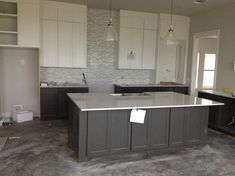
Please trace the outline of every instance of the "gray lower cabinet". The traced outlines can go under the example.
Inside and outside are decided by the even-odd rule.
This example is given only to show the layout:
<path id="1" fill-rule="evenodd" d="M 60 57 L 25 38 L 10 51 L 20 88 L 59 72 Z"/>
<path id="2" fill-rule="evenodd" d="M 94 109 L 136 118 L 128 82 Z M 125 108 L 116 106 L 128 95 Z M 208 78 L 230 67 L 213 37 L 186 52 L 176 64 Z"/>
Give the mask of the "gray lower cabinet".
<path id="1" fill-rule="evenodd" d="M 209 112 L 209 107 L 194 107 L 172 108 L 164 108 L 148 109 L 147 112 L 145 122 L 144 124 L 130 123 L 129 119 L 131 110 L 97 111 L 81 112 L 71 100 L 69 111 L 69 144 L 76 152 L 79 161 L 84 161 L 90 158 L 100 156 L 133 152 L 142 152 L 167 150 L 181 147 L 182 148 L 187 145 L 204 143 L 206 138 Z"/>
<path id="2" fill-rule="evenodd" d="M 177 147 L 189 144 L 195 144 L 200 143 L 205 140 L 205 137 L 207 133 L 208 116 L 209 112 L 209 108 L 207 107 L 195 107 L 191 108 L 179 108 L 171 109 L 170 124 L 170 135 L 169 143 L 170 147 Z"/>
<path id="3" fill-rule="evenodd" d="M 132 123 L 132 132 L 131 137 L 132 135 L 131 144 L 131 151 L 142 151 L 150 149 L 150 150 L 166 148 L 168 147 L 168 143 L 169 121 L 169 109 L 155 109 L 151 110 L 147 110 L 146 119 L 145 118 L 145 123 L 143 124 Z"/>
<path id="4" fill-rule="evenodd" d="M 174 108 L 176 109 L 171 109 L 170 127 L 170 133 L 169 146 L 172 147 L 176 147 L 183 146 L 185 141 L 185 118 L 186 120 L 184 108 Z"/>
<path id="5" fill-rule="evenodd" d="M 120 153 L 129 152 L 130 150 L 130 130 L 129 115 L 130 115 L 129 111 L 97 111 L 93 112 L 90 112 L 88 118 L 88 156 L 97 156 L 104 155 L 110 153 Z"/>
<path id="6" fill-rule="evenodd" d="M 144 124 L 132 123 L 131 126 L 132 126 L 131 133 L 132 138 L 131 141 L 131 151 L 144 151 L 148 150 L 149 146 L 148 144 L 149 134 L 149 120 L 151 116 L 151 111 L 147 111 L 146 115 L 145 122 Z"/>
<path id="7" fill-rule="evenodd" d="M 155 109 L 151 110 L 151 115 L 149 121 L 149 135 L 150 149 L 152 150 L 166 148 L 168 147 L 169 129 L 169 109 L 165 108 L 163 109 Z"/>

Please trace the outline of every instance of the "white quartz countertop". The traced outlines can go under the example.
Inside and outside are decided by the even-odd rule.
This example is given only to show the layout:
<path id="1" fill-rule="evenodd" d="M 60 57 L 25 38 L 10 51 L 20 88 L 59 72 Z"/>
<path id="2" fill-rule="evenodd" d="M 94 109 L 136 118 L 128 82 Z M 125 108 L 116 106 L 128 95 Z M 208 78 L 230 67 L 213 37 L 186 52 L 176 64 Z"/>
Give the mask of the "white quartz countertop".
<path id="1" fill-rule="evenodd" d="M 180 84 L 171 85 L 157 84 L 115 84 L 116 86 L 123 87 L 190 87 L 188 85 Z"/>
<path id="2" fill-rule="evenodd" d="M 78 93 L 69 93 L 68 95 L 73 102 L 78 106 L 81 111 L 92 111 L 109 110 L 113 110 L 136 109 L 146 109 L 161 108 L 184 107 L 208 106 L 219 106 L 225 104 L 209 100 L 177 93 L 171 92 L 157 92 L 155 93 L 147 93 L 150 95 L 144 96 L 114 96 L 108 93 L 88 93 L 84 94 Z"/>
<path id="3" fill-rule="evenodd" d="M 199 90 L 199 92 L 203 92 L 216 95 L 226 97 L 235 99 L 235 97 L 232 96 L 232 92 L 230 95 L 230 93 L 226 93 L 222 91 L 216 90 Z"/>

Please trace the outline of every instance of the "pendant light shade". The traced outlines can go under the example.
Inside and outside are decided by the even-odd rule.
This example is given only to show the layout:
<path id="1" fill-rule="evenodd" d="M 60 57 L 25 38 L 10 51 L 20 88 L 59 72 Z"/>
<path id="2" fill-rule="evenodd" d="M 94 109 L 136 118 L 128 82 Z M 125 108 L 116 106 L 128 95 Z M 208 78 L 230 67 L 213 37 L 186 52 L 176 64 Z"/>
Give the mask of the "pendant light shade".
<path id="1" fill-rule="evenodd" d="M 118 34 L 113 24 L 112 15 L 112 0 L 110 0 L 110 18 L 105 30 L 105 35 L 106 41 L 117 41 L 118 39 Z"/>
<path id="2" fill-rule="evenodd" d="M 178 43 L 177 38 L 176 40 L 173 24 L 173 0 L 171 0 L 171 16 L 170 23 L 170 27 L 166 36 L 166 44 L 169 45 L 177 45 Z"/>

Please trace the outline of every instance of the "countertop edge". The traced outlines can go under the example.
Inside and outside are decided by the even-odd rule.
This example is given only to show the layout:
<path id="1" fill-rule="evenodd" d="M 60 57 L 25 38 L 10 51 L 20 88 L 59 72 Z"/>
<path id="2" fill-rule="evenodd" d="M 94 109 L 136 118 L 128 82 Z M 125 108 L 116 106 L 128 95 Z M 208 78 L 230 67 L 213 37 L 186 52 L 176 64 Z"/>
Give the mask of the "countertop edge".
<path id="1" fill-rule="evenodd" d="M 152 109 L 169 108 L 182 108 L 186 107 L 184 108 L 191 107 L 205 107 L 218 106 L 222 106 L 225 104 L 223 103 L 219 103 L 211 105 L 173 105 L 159 106 L 143 107 L 131 107 L 115 108 L 95 108 L 87 109 L 83 108 L 85 109 L 79 107 L 76 103 L 77 102 L 74 102 L 79 108 L 82 112 L 97 111 L 105 111 L 120 110 L 124 110 L 141 109 Z"/>

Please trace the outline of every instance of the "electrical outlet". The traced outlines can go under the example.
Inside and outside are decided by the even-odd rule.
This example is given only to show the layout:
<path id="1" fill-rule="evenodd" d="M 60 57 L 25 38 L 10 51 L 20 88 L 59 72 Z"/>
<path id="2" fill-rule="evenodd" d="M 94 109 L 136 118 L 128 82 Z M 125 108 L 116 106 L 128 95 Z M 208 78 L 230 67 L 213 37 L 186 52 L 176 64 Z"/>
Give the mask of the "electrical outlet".
<path id="1" fill-rule="evenodd" d="M 14 111 L 22 111 L 23 107 L 22 105 L 14 105 L 13 109 L 14 107 Z"/>

